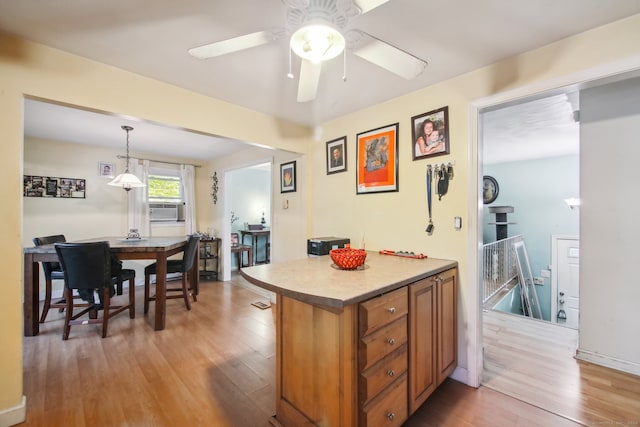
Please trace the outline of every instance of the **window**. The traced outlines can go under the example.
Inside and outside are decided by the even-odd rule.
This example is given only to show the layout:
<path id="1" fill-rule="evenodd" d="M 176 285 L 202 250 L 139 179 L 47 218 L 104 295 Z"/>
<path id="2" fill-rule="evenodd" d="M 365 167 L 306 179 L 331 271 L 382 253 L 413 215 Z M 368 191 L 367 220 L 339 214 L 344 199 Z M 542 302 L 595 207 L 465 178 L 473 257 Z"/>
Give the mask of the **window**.
<path id="1" fill-rule="evenodd" d="M 150 173 L 148 177 L 148 199 L 149 203 L 180 203 L 183 201 L 182 192 L 182 185 L 180 176 L 164 174 L 152 174 Z"/>
<path id="2" fill-rule="evenodd" d="M 184 221 L 184 209 L 182 183 L 180 172 L 178 169 L 151 167 L 149 171 L 147 186 L 147 195 L 149 207 L 149 219 L 152 223 Z"/>

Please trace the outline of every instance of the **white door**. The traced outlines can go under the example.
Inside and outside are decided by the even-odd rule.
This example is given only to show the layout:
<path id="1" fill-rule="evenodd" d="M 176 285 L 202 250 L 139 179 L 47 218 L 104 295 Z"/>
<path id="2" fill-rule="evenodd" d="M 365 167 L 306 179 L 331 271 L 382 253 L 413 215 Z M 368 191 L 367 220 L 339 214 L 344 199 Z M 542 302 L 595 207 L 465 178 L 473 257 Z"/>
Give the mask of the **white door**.
<path id="1" fill-rule="evenodd" d="M 562 238 L 557 240 L 557 245 L 555 265 L 557 270 L 557 291 L 555 296 L 557 309 L 556 316 L 558 324 L 563 324 L 574 329 L 578 329 L 579 319 L 579 240 L 571 238 Z"/>

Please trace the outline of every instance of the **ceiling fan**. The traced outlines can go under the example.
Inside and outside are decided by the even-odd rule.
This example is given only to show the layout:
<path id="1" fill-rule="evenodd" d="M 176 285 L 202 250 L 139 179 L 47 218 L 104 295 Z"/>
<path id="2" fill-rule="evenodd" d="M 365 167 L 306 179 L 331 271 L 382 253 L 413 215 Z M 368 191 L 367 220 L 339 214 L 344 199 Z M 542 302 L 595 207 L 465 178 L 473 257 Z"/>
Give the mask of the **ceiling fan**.
<path id="1" fill-rule="evenodd" d="M 265 30 L 228 39 L 189 49 L 189 54 L 200 59 L 207 59 L 263 45 L 279 39 L 286 35 L 290 35 L 289 63 L 289 79 L 294 77 L 291 71 L 291 51 L 301 58 L 298 87 L 297 102 L 306 102 L 314 100 L 316 96 L 323 62 L 333 59 L 342 53 L 346 55 L 345 47 L 358 56 L 397 75 L 409 80 L 419 76 L 427 65 L 427 62 L 364 31 L 347 28 L 350 19 L 368 12 L 390 0 L 282 0 L 286 7 L 286 29 Z M 343 78 L 346 82 L 346 70 Z"/>

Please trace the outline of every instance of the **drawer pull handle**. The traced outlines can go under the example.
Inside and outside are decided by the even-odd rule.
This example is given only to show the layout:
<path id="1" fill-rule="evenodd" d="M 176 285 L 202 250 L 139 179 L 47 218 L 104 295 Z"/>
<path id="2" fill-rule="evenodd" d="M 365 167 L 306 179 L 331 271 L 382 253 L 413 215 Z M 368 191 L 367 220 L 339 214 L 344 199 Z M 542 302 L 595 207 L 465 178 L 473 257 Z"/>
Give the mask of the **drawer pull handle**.
<path id="1" fill-rule="evenodd" d="M 387 372 L 387 374 L 389 377 L 393 377 L 395 374 L 395 373 L 393 369 L 389 369 Z"/>
<path id="2" fill-rule="evenodd" d="M 395 340 L 393 338 L 389 338 L 387 341 L 389 345 L 393 345 L 395 344 Z"/>
<path id="3" fill-rule="evenodd" d="M 396 415 L 392 412 L 388 412 L 390 413 L 387 413 L 387 417 L 389 420 L 390 421 L 394 420 L 395 416 Z"/>
<path id="4" fill-rule="evenodd" d="M 395 307 L 391 307 L 387 310 L 392 314 L 396 312 L 396 308 Z"/>

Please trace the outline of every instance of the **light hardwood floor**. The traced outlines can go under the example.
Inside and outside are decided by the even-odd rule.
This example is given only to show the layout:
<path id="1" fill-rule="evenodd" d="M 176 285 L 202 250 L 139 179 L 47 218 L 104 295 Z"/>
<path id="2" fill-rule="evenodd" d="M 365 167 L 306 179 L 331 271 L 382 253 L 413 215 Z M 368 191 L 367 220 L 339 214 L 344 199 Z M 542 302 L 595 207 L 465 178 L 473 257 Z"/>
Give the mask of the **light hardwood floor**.
<path id="1" fill-rule="evenodd" d="M 186 311 L 181 300 L 168 300 L 166 330 L 154 333 L 152 326 L 153 315 L 142 315 L 142 294 L 138 291 L 136 319 L 130 320 L 125 314 L 110 321 L 108 338 L 101 339 L 96 326 L 73 326 L 69 341 L 61 341 L 62 315 L 53 310 L 38 337 L 24 337 L 24 393 L 27 398 L 27 421 L 20 426 L 248 426 L 269 426 L 268 419 L 275 413 L 275 330 L 272 309 L 262 310 L 251 305 L 254 301 L 269 301 L 236 274 L 230 282 L 201 281 L 201 292 L 191 311 Z M 574 422 L 486 387 L 474 389 L 452 380 L 446 380 L 443 384 L 405 425 L 410 426 L 488 426 L 497 427 L 520 426 L 578 426 Z M 600 383 L 606 379 L 595 378 L 589 380 Z M 581 402 L 588 407 L 590 402 Z"/>
<path id="2" fill-rule="evenodd" d="M 493 311 L 485 311 L 483 316 L 484 348 L 484 372 L 483 385 L 554 413 L 589 426 L 620 425 L 640 425 L 640 377 L 574 359 L 578 336 L 576 330 L 514 315 Z"/>

